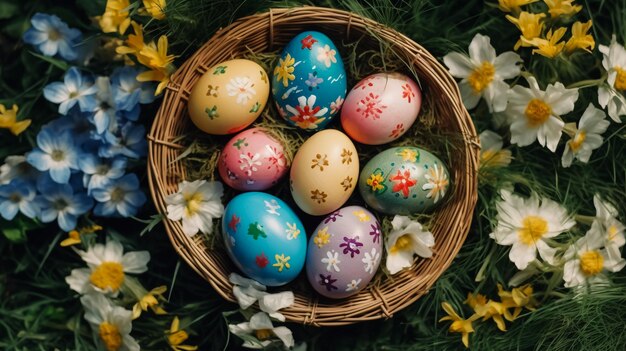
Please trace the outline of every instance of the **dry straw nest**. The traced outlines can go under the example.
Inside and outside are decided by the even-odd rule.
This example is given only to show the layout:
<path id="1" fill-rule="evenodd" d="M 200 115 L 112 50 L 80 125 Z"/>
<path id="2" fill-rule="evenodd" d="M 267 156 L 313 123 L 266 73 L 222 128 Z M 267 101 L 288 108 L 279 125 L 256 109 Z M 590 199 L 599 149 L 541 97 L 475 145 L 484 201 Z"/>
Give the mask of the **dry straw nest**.
<path id="1" fill-rule="evenodd" d="M 375 280 L 357 295 L 343 300 L 327 300 L 316 295 L 311 288 L 295 290 L 295 303 L 282 312 L 290 321 L 321 326 L 339 325 L 390 317 L 396 312 L 408 306 L 426 293 L 452 261 L 462 245 L 468 232 L 477 196 L 478 143 L 475 129 L 467 112 L 463 105 L 455 82 L 435 58 L 423 48 L 405 36 L 376 22 L 345 11 L 312 7 L 277 9 L 243 18 L 220 30 L 191 57 L 172 77 L 149 135 L 149 180 L 152 196 L 158 210 L 164 214 L 166 210 L 165 196 L 177 191 L 177 183 L 189 174 L 180 156 L 186 147 L 178 143 L 193 127 L 187 115 L 187 103 L 192 87 L 205 71 L 215 64 L 253 52 L 262 53 L 280 49 L 293 37 L 303 30 L 318 30 L 324 32 L 336 42 L 357 40 L 374 48 L 385 42 L 418 79 L 433 99 L 430 108 L 437 119 L 437 128 L 460 137 L 460 146 L 449 154 L 448 164 L 454 189 L 446 203 L 436 211 L 431 220 L 430 229 L 436 238 L 435 255 L 430 259 L 418 260 L 416 264 L 394 276 Z M 205 279 L 227 300 L 235 301 L 228 275 L 235 270 L 224 250 L 211 250 L 200 236 L 190 238 L 184 235 L 181 224 L 165 219 L 166 230 L 175 249 L 192 268 Z"/>

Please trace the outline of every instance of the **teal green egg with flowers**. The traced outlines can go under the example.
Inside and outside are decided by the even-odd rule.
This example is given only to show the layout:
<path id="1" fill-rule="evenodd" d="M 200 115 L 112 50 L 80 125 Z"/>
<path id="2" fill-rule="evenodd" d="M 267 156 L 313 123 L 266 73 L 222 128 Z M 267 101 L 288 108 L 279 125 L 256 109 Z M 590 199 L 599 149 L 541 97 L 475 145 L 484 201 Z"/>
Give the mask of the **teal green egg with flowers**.
<path id="1" fill-rule="evenodd" d="M 415 147 L 406 146 L 391 148 L 381 152 L 372 158 L 361 171 L 358 184 L 360 193 L 367 204 L 381 213 L 406 215 L 429 212 L 442 203 L 449 192 L 450 178 L 447 166 L 437 157 L 428 151 Z"/>
<path id="2" fill-rule="evenodd" d="M 279 114 L 290 124 L 311 132 L 323 129 L 339 111 L 344 101 L 347 91 L 346 71 L 339 53 L 331 39 L 324 34 L 316 31 L 305 31 L 294 37 L 285 47 L 273 71 L 272 80 L 272 94 Z"/>

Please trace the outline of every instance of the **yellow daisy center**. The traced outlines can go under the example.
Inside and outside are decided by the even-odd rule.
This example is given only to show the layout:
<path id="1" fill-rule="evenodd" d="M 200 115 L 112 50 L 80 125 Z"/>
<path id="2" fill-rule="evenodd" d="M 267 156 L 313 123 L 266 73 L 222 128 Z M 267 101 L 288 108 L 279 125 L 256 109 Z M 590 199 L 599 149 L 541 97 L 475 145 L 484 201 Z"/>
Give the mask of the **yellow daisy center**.
<path id="1" fill-rule="evenodd" d="M 527 118 L 528 122 L 530 126 L 535 127 L 539 126 L 546 122 L 550 116 L 552 112 L 552 110 L 550 106 L 542 100 L 536 98 L 531 100 L 530 101 L 525 110 L 525 114 Z"/>
<path id="2" fill-rule="evenodd" d="M 568 142 L 571 150 L 576 153 L 582 146 L 586 138 L 586 132 L 584 131 L 580 131 L 573 139 Z"/>
<path id="3" fill-rule="evenodd" d="M 614 85 L 615 89 L 623 91 L 626 90 L 626 70 L 616 66 L 614 68 L 617 73 L 616 79 Z"/>
<path id="4" fill-rule="evenodd" d="M 406 251 L 411 249 L 412 247 L 412 242 L 411 238 L 409 234 L 404 234 L 397 239 L 395 243 L 390 249 L 390 253 L 395 253 L 401 251 Z"/>
<path id="5" fill-rule="evenodd" d="M 603 268 L 604 260 L 603 256 L 597 251 L 588 251 L 580 255 L 580 267 L 583 273 L 588 276 L 592 276 L 597 274 L 601 272 Z"/>
<path id="6" fill-rule="evenodd" d="M 120 263 L 116 262 L 103 262 L 96 268 L 95 268 L 90 277 L 90 282 L 95 286 L 103 290 L 109 288 L 114 291 L 118 291 L 124 281 L 125 275 L 124 277 L 123 267 Z"/>
<path id="7" fill-rule="evenodd" d="M 255 332 L 257 339 L 261 341 L 269 339 L 272 335 L 272 331 L 269 329 L 259 329 L 261 330 L 256 330 Z"/>
<path id="8" fill-rule="evenodd" d="M 186 341 L 189 337 L 187 332 L 184 330 L 180 330 L 170 334 L 168 337 L 168 342 L 172 345 L 179 345 Z"/>
<path id="9" fill-rule="evenodd" d="M 198 212 L 201 207 L 201 203 L 203 200 L 203 195 L 199 193 L 195 193 L 190 196 L 185 196 L 186 203 L 185 212 L 186 210 L 188 216 L 191 216 Z"/>
<path id="10" fill-rule="evenodd" d="M 492 63 L 485 61 L 472 72 L 468 78 L 468 82 L 474 93 L 479 94 L 491 83 L 494 77 L 495 73 L 495 68 Z"/>
<path id="11" fill-rule="evenodd" d="M 548 231 L 548 224 L 546 220 L 540 217 L 536 216 L 528 216 L 523 219 L 522 223 L 522 227 L 518 231 L 518 235 L 521 242 L 526 245 L 530 245 L 533 244 L 542 238 Z"/>
<path id="12" fill-rule="evenodd" d="M 99 327 L 99 335 L 101 339 L 104 343 L 107 351 L 117 351 L 121 348 L 122 344 L 122 338 L 119 331 L 118 327 L 115 325 L 105 321 L 105 322 L 101 323 Z"/>

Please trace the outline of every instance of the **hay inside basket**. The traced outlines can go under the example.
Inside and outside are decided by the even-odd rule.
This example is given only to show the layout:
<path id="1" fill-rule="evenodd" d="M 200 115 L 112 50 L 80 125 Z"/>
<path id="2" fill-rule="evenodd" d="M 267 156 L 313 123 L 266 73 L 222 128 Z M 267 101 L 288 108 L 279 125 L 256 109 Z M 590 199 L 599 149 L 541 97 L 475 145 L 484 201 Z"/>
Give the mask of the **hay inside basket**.
<path id="1" fill-rule="evenodd" d="M 470 118 L 463 106 L 455 83 L 444 68 L 424 49 L 404 36 L 375 22 L 344 11 L 323 8 L 304 7 L 289 9 L 281 9 L 246 17 L 219 31 L 178 70 L 171 80 L 149 136 L 149 179 L 153 199 L 159 211 L 165 213 L 164 196 L 176 191 L 180 180 L 217 179 L 216 163 L 221 148 L 232 136 L 209 136 L 197 130 L 187 116 L 186 104 L 193 85 L 208 68 L 217 63 L 234 58 L 246 58 L 258 62 L 269 72 L 282 48 L 292 37 L 305 30 L 318 30 L 328 35 L 340 50 L 349 78 L 349 88 L 365 76 L 378 71 L 400 71 L 417 79 L 423 92 L 422 112 L 413 127 L 401 138 L 392 143 L 374 147 L 356 144 L 362 166 L 379 151 L 398 145 L 413 145 L 432 151 L 448 165 L 452 182 L 446 202 L 431 215 L 420 216 L 420 221 L 426 224 L 436 238 L 433 258 L 418 259 L 412 267 L 392 277 L 386 276 L 381 269 L 369 285 L 357 295 L 341 300 L 329 300 L 316 294 L 302 273 L 296 281 L 276 290 L 293 290 L 296 295 L 295 304 L 282 311 L 289 321 L 318 325 L 339 325 L 381 318 L 388 318 L 423 295 L 449 265 L 460 248 L 467 234 L 476 200 L 476 183 L 478 146 L 476 134 Z M 180 224 L 165 220 L 167 232 L 177 252 L 226 299 L 234 301 L 228 275 L 236 269 L 227 255 L 218 236 L 197 235 L 193 239 L 184 235 Z M 292 158 L 297 148 L 310 134 L 299 131 L 282 121 L 270 100 L 263 114 L 253 125 L 264 127 L 289 146 L 286 155 Z M 291 209 L 297 210 L 285 182 L 267 191 L 289 202 Z M 307 216 L 298 211 L 309 235 L 323 217 Z M 365 205 L 357 190 L 345 205 Z M 379 216 L 384 232 L 388 232 L 392 216 Z M 227 188 L 224 199 L 225 203 L 237 193 Z M 340 128 L 338 115 L 329 127 Z"/>

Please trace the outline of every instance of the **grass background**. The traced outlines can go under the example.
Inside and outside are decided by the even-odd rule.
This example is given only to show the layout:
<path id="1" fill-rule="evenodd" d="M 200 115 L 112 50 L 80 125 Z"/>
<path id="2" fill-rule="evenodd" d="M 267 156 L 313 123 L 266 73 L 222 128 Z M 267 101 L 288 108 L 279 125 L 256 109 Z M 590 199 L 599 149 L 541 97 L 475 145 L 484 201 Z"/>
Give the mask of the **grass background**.
<path id="1" fill-rule="evenodd" d="M 514 160 L 510 167 L 482 176 L 478 204 L 468 239 L 454 262 L 425 297 L 389 320 L 362 323 L 345 327 L 319 328 L 290 325 L 298 342 L 306 342 L 310 349 L 333 350 L 461 350 L 460 334 L 447 334 L 447 323 L 436 322 L 442 316 L 441 301 L 450 301 L 459 311 L 468 292 L 478 291 L 495 299 L 497 283 L 505 283 L 517 270 L 509 261 L 507 248 L 498 246 L 488 237 L 495 217 L 494 201 L 497 189 L 506 181 L 515 181 L 519 192 L 526 193 L 533 190 L 564 204 L 572 214 L 594 215 L 592 196 L 597 192 L 614 201 L 623 219 L 626 212 L 626 135 L 621 125 L 613 123 L 605 135 L 606 143 L 596 151 L 588 165 L 576 164 L 567 170 L 560 167 L 560 156 L 536 145 L 512 149 Z M 168 0 L 166 21 L 147 23 L 147 37 L 167 32 L 171 45 L 170 51 L 179 55 L 177 62 L 181 63 L 217 29 L 240 17 L 270 8 L 306 4 L 346 9 L 388 25 L 406 34 L 439 58 L 451 51 L 465 51 L 476 32 L 490 36 L 498 53 L 511 50 L 519 34 L 516 28 L 506 20 L 493 1 L 393 0 L 259 1 L 202 1 Z M 0 227 L 7 236 L 0 236 L 0 350 L 93 350 L 95 346 L 78 298 L 63 281 L 72 269 L 82 266 L 79 257 L 69 249 L 59 248 L 58 243 L 66 236 L 55 227 L 23 222 L 1 222 Z M 523 315 L 501 333 L 492 322 L 476 324 L 476 333 L 470 336 L 470 346 L 476 350 L 626 350 L 626 273 L 613 274 L 613 283 L 606 289 L 575 298 L 576 293 L 563 287 L 559 272 L 546 272 L 533 280 L 541 304 L 538 310 Z M 56 117 L 55 109 L 40 96 L 43 86 L 60 78 L 65 70 L 62 63 L 38 58 L 19 39 L 34 12 L 55 13 L 70 25 L 89 33 L 96 33 L 89 17 L 103 13 L 104 0 L 25 1 L 0 0 L 0 103 L 21 105 L 20 116 L 32 117 L 33 125 L 20 137 L 0 137 L 0 158 L 32 149 L 39 126 Z M 192 335 L 187 343 L 198 345 L 201 350 L 237 349 L 241 340 L 229 338 L 223 312 L 236 310 L 237 306 L 225 302 L 175 254 L 161 225 L 141 236 L 145 223 L 127 220 L 109 220 L 102 224 L 129 249 L 149 250 L 152 256 L 148 271 L 139 278 L 148 289 L 160 285 L 168 285 L 166 311 L 181 317 L 181 325 Z M 550 60 L 522 51 L 526 70 L 536 75 L 543 85 L 559 80 L 566 85 L 601 77 L 600 56 L 596 49 L 593 55 L 575 55 L 569 60 Z M 626 36 L 626 5 L 624 1 L 587 0 L 577 2 L 585 6 L 577 18 L 594 20 L 593 34 L 598 44 L 608 45 L 612 33 L 622 44 Z M 157 317 L 147 313 L 133 323 L 133 335 L 145 350 L 164 350 L 168 348 L 164 334 L 173 316 Z M 565 118 L 575 122 L 590 101 L 597 103 L 597 89 L 583 88 L 575 110 Z M 479 130 L 489 127 L 492 119 L 483 104 L 471 113 Z M 143 120 L 148 127 L 159 100 L 143 112 Z M 100 64 L 88 68 L 102 74 L 112 67 Z M 139 217 L 148 219 L 156 211 L 148 206 Z M 538 3 L 529 7 L 539 12 L 545 5 Z M 563 239 L 566 243 L 585 230 Z M 470 316 L 467 308 L 461 315 Z"/>

